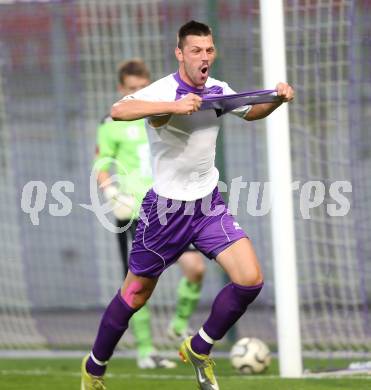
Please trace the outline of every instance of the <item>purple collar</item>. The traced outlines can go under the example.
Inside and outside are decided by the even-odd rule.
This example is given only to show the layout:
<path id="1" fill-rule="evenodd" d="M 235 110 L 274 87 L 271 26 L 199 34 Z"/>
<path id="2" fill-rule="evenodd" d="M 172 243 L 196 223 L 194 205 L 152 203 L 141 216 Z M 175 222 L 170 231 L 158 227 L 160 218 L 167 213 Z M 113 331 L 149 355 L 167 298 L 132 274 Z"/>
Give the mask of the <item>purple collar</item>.
<path id="1" fill-rule="evenodd" d="M 203 96 L 210 94 L 221 94 L 223 93 L 223 89 L 221 86 L 217 86 L 217 85 L 206 88 L 205 86 L 201 89 L 194 87 L 191 86 L 182 80 L 180 76 L 179 71 L 178 71 L 172 75 L 177 82 L 178 83 L 178 87 L 176 91 L 176 99 L 174 100 L 177 100 L 189 93 L 192 93 Z"/>

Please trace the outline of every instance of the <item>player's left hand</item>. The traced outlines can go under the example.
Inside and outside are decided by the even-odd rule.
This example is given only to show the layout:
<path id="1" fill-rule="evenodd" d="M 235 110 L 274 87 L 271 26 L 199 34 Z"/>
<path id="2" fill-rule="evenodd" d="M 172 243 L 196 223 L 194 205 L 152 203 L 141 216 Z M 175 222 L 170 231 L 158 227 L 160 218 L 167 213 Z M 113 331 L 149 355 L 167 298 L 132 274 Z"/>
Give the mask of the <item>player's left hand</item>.
<path id="1" fill-rule="evenodd" d="M 276 86 L 277 94 L 278 96 L 282 97 L 283 101 L 286 102 L 292 101 L 294 98 L 294 89 L 288 84 L 283 82 L 279 82 Z"/>
<path id="2" fill-rule="evenodd" d="M 118 220 L 129 220 L 132 218 L 137 207 L 136 201 L 134 197 L 130 195 L 122 193 L 119 194 L 119 195 L 111 200 L 112 207 L 113 207 L 112 211 L 115 216 Z"/>

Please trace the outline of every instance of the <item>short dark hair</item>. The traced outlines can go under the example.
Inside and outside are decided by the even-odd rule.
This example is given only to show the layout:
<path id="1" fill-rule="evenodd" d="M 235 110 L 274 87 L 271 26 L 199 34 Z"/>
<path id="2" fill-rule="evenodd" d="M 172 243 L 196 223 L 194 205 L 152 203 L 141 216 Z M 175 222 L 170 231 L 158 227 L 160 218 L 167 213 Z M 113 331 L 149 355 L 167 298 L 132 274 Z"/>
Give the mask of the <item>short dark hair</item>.
<path id="1" fill-rule="evenodd" d="M 178 32 L 178 47 L 179 49 L 183 49 L 184 43 L 185 40 L 188 35 L 205 36 L 212 35 L 212 31 L 210 27 L 207 25 L 203 23 L 192 20 L 181 26 Z"/>
<path id="2" fill-rule="evenodd" d="M 150 79 L 150 73 L 147 67 L 143 61 L 144 60 L 142 60 L 138 58 L 133 58 L 133 59 L 123 62 L 118 68 L 118 80 L 120 84 L 123 84 L 124 77 L 127 76 L 136 76 L 144 78 Z"/>

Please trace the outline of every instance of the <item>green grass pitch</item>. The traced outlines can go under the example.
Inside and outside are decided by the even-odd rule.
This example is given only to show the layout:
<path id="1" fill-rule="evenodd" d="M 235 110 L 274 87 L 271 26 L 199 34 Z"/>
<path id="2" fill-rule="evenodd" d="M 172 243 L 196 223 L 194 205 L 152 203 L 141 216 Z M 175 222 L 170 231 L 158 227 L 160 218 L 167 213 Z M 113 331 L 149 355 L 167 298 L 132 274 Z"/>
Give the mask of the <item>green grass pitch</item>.
<path id="1" fill-rule="evenodd" d="M 79 389 L 80 359 L 62 359 L 56 358 L 46 359 L 0 359 L 0 390 L 63 390 Z M 279 379 L 278 374 L 277 361 L 274 361 L 268 371 L 262 375 L 242 376 L 235 373 L 226 359 L 217 359 L 216 372 L 221 390 L 332 390 L 371 390 L 371 377 L 347 377 L 336 379 Z M 106 380 L 108 390 L 154 390 L 158 389 L 165 390 L 186 390 L 197 389 L 192 370 L 189 366 L 179 362 L 178 368 L 171 370 L 138 370 L 133 360 L 117 358 L 111 361 Z M 318 361 L 305 361 L 305 367 L 321 368 Z M 340 360 L 330 364 L 334 367 L 346 367 L 347 362 Z M 323 368 L 329 363 L 324 362 Z"/>

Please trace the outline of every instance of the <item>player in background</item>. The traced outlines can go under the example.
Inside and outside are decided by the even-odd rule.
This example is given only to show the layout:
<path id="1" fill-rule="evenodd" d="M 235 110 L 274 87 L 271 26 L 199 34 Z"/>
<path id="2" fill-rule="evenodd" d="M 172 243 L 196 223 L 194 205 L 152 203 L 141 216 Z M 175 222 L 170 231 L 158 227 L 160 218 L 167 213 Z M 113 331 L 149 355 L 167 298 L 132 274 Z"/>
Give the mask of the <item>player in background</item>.
<path id="1" fill-rule="evenodd" d="M 127 328 L 129 319 L 150 297 L 162 272 L 173 263 L 190 243 L 211 259 L 215 259 L 227 274 L 231 282 L 222 288 L 214 300 L 210 314 L 198 333 L 183 342 L 180 349 L 181 357 L 193 365 L 199 388 L 203 390 L 219 390 L 213 367 L 213 362 L 209 356 L 215 341 L 220 340 L 244 313 L 263 288 L 263 275 L 253 245 L 227 208 L 217 188 L 219 174 L 215 166 L 216 140 L 221 121 L 213 110 L 201 110 L 202 95 L 235 93 L 226 83 L 208 76 L 216 54 L 210 27 L 202 23 L 191 21 L 181 27 L 178 32 L 178 42 L 175 52 L 179 67 L 177 72 L 161 79 L 141 90 L 124 98 L 113 105 L 110 115 L 116 120 L 135 120 L 146 117 L 146 126 L 150 145 L 154 184 L 143 200 L 141 214 L 129 262 L 129 271 L 123 285 L 111 302 L 104 313 L 93 348 L 88 358 L 83 359 L 82 372 L 82 384 L 85 389 L 91 384 L 101 389 L 105 388 L 103 375 L 117 343 Z M 257 120 L 266 117 L 282 103 L 278 102 L 240 107 L 230 112 L 247 121 Z M 278 95 L 286 102 L 293 99 L 294 91 L 287 83 L 279 82 L 276 87 Z M 233 129 L 225 135 L 233 138 Z"/>
<path id="2" fill-rule="evenodd" d="M 98 129 L 95 168 L 97 172 L 97 181 L 105 196 L 112 204 L 118 227 L 122 230 L 117 236 L 119 243 L 120 253 L 125 277 L 128 271 L 128 258 L 137 223 L 137 211 L 144 196 L 152 184 L 152 175 L 150 163 L 149 147 L 143 118 L 133 122 L 114 121 L 108 115 Z M 181 342 L 189 335 L 188 322 L 197 305 L 199 300 L 203 276 L 205 268 L 203 258 L 199 252 L 190 247 L 178 260 L 185 276 L 180 280 L 177 291 L 177 303 L 175 313 L 168 329 L 168 334 L 173 340 Z M 150 311 L 146 305 L 131 318 L 130 325 L 135 338 L 137 350 L 137 363 L 139 368 L 174 368 L 177 364 L 169 360 L 163 358 L 156 353 L 153 345 L 150 320 Z M 118 91 L 123 96 L 129 95 L 147 86 L 150 82 L 150 74 L 145 64 L 139 59 L 133 59 L 121 64 L 118 70 Z M 118 187 L 111 180 L 111 169 L 117 173 L 120 180 Z"/>

